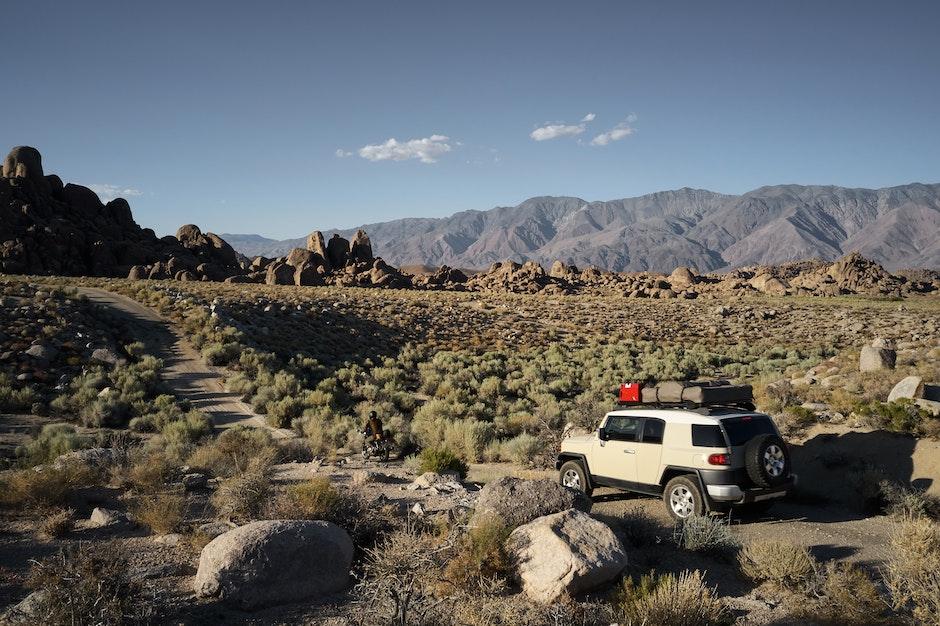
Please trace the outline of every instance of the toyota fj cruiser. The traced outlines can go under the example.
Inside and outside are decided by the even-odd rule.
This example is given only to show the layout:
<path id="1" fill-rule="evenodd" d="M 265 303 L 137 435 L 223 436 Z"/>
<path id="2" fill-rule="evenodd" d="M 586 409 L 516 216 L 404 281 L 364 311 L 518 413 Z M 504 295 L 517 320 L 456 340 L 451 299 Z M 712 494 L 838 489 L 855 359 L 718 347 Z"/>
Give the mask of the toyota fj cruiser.
<path id="1" fill-rule="evenodd" d="M 788 448 L 769 416 L 754 412 L 750 386 L 732 386 L 722 382 L 676 383 L 672 382 L 639 392 L 639 384 L 623 385 L 621 391 L 621 404 L 630 407 L 608 412 L 594 433 L 564 438 L 556 463 L 561 484 L 591 494 L 595 487 L 611 487 L 626 491 L 662 496 L 668 512 L 676 520 L 712 511 L 725 512 L 733 505 L 762 510 L 792 490 L 797 477 L 792 473 Z"/>

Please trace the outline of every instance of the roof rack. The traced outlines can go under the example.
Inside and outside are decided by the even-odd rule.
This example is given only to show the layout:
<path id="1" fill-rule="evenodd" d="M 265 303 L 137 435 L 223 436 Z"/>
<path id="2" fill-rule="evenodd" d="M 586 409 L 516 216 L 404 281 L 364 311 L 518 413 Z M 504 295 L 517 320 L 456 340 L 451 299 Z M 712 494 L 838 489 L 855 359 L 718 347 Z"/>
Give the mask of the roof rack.
<path id="1" fill-rule="evenodd" d="M 619 390 L 618 401 L 621 406 L 654 406 L 664 408 L 698 408 L 708 406 L 718 407 L 722 406 L 746 408 L 754 411 L 752 386 L 748 385 L 732 385 L 728 380 L 701 381 L 667 381 L 645 384 L 638 382 L 622 383 Z"/>
<path id="2" fill-rule="evenodd" d="M 756 408 L 753 402 L 749 401 L 715 403 L 705 402 L 700 403 L 688 401 L 678 402 L 630 402 L 618 401 L 617 406 L 624 408 L 645 408 L 668 409 L 684 409 L 688 410 L 709 409 L 741 409 L 755 412 Z"/>

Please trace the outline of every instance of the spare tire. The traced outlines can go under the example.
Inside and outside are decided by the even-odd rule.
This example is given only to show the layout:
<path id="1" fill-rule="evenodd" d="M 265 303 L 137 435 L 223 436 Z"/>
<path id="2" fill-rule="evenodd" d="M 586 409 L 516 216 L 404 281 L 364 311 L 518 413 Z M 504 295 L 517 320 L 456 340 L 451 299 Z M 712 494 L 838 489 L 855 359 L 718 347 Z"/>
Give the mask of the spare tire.
<path id="1" fill-rule="evenodd" d="M 783 439 L 774 434 L 765 434 L 754 438 L 745 446 L 745 464 L 748 475 L 756 485 L 763 487 L 775 487 L 785 482 L 790 474 L 790 457 L 788 449 Z"/>

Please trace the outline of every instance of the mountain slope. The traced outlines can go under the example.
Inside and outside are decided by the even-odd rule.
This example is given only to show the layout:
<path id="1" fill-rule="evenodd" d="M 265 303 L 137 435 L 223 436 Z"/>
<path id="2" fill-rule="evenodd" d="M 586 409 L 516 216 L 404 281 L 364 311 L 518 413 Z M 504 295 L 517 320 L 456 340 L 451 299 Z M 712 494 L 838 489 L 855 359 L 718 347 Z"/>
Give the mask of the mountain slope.
<path id="1" fill-rule="evenodd" d="M 486 211 L 464 211 L 445 218 L 410 218 L 361 226 L 369 233 L 376 253 L 394 265 L 442 265 L 483 268 L 499 260 L 534 260 L 546 266 L 557 259 L 580 266 L 592 265 L 618 271 L 669 271 L 682 264 L 704 271 L 758 264 L 772 264 L 815 257 L 831 260 L 855 250 L 891 269 L 906 267 L 940 268 L 940 184 L 913 184 L 873 190 L 825 186 L 782 185 L 763 187 L 738 196 L 688 188 L 605 202 L 589 202 L 573 197 L 533 197 L 514 207 L 499 207 Z M 246 255 L 278 256 L 304 244 L 304 238 L 279 241 L 252 235 L 224 234 L 224 240 Z M 350 237 L 356 229 L 329 231 Z"/>

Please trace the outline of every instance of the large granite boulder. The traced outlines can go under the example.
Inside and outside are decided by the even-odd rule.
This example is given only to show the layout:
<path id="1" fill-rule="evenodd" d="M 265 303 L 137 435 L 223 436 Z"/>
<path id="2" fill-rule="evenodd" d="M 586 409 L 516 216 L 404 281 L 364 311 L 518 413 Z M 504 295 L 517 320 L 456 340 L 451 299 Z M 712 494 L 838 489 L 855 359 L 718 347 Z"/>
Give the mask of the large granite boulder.
<path id="1" fill-rule="evenodd" d="M 582 511 L 589 511 L 592 503 L 586 495 L 579 491 L 565 487 L 550 479 L 523 479 L 506 476 L 485 485 L 480 491 L 475 507 L 474 520 L 496 514 L 510 527 L 516 527 L 540 517 L 573 508 Z"/>
<path id="2" fill-rule="evenodd" d="M 319 597 L 342 591 L 348 583 L 354 548 L 352 540 L 343 529 L 329 522 L 302 520 L 269 520 L 252 522 L 219 535 L 203 548 L 194 582 L 194 590 L 199 597 L 217 597 L 226 603 L 244 609 L 251 609 Z"/>
<path id="3" fill-rule="evenodd" d="M 514 530 L 507 539 L 505 548 L 525 594 L 534 601 L 547 604 L 591 590 L 619 576 L 627 564 L 627 555 L 621 542 L 607 525 L 580 511 L 570 509 L 558 513 L 538 518 Z"/>
<path id="4" fill-rule="evenodd" d="M 372 263 L 374 259 L 370 237 L 363 230 L 359 228 L 351 241 L 349 257 L 351 262 L 358 263 Z"/>

